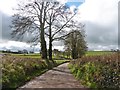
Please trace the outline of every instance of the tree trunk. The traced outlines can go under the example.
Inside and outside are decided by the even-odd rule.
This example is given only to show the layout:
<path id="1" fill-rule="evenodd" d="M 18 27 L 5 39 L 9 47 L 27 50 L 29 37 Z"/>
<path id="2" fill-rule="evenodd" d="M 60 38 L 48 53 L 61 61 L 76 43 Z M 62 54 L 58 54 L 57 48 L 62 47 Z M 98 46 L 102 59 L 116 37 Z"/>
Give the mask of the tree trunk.
<path id="1" fill-rule="evenodd" d="M 78 52 L 75 44 L 72 49 L 72 57 L 73 59 L 77 59 L 78 57 Z"/>
<path id="2" fill-rule="evenodd" d="M 44 35 L 44 29 L 43 28 L 45 27 L 42 27 L 41 30 L 40 38 L 41 42 L 41 47 L 42 59 L 47 59 L 47 50 L 46 43 Z"/>
<path id="3" fill-rule="evenodd" d="M 50 37 L 49 38 L 49 60 L 52 60 L 52 41 Z"/>
<path id="4" fill-rule="evenodd" d="M 52 25 L 51 21 L 51 17 L 50 17 L 49 30 L 49 60 L 52 60 L 52 32 L 51 25 Z"/>
<path id="5" fill-rule="evenodd" d="M 52 58 L 52 34 L 51 25 L 50 23 L 49 34 L 49 61 L 50 59 L 55 66 L 55 63 Z"/>

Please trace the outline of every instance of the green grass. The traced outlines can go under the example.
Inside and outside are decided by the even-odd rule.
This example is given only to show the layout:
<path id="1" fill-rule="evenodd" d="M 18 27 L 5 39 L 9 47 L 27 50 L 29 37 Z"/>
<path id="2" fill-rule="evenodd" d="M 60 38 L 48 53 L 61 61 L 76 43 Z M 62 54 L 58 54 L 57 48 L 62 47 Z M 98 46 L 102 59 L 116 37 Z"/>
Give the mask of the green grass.
<path id="1" fill-rule="evenodd" d="M 113 52 L 107 51 L 87 51 L 86 54 L 86 56 L 93 56 L 98 55 L 111 54 Z M 11 54 L 9 55 L 15 56 L 29 58 L 41 58 L 41 55 L 38 53 L 34 53 L 36 54 Z M 58 57 L 58 55 L 54 56 L 53 54 L 53 58 L 54 60 L 59 59 L 57 60 L 61 59 L 65 60 L 63 59 L 68 57 L 66 55 L 62 56 L 61 53 Z M 6 52 L 5 54 L 7 54 Z"/>
<path id="2" fill-rule="evenodd" d="M 100 55 L 111 54 L 113 52 L 107 51 L 87 51 L 86 54 L 86 56 L 91 56 Z"/>
<path id="3" fill-rule="evenodd" d="M 38 53 L 34 54 L 11 54 L 9 55 L 16 56 L 26 58 L 41 58 L 41 55 Z M 63 55 L 57 56 L 53 56 L 55 55 L 52 56 L 53 60 L 64 60 L 64 59 L 68 57 L 66 56 L 61 56 Z"/>
<path id="4" fill-rule="evenodd" d="M 38 52 L 37 54 L 12 54 L 10 55 L 16 56 L 29 58 L 41 58 L 41 56 Z"/>
<path id="5" fill-rule="evenodd" d="M 59 65 L 70 61 L 71 60 L 55 60 L 58 66 Z"/>

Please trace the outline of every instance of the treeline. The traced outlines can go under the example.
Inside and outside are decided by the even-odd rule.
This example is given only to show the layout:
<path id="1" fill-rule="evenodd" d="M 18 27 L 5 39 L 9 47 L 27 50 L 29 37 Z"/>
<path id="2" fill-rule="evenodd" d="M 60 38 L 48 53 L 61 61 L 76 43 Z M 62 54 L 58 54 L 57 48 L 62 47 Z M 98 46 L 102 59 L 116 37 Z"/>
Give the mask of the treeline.
<path id="1" fill-rule="evenodd" d="M 7 53 L 20 54 L 24 54 L 33 53 L 35 52 L 30 51 L 29 53 L 28 51 L 24 49 L 25 50 L 17 50 L 19 51 L 15 50 L 17 51 L 7 50 L 1 50 L 2 53 Z"/>

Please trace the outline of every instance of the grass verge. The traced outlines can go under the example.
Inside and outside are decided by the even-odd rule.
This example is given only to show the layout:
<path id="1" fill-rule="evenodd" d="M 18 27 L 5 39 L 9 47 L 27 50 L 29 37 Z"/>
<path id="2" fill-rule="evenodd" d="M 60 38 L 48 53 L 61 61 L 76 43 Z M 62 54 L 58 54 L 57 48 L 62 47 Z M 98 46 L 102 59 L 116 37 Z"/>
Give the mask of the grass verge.
<path id="1" fill-rule="evenodd" d="M 3 56 L 2 59 L 2 64 L 1 62 L 0 66 L 2 69 L 2 80 L 0 80 L 2 83 L 2 88 L 17 88 L 22 85 L 24 85 L 24 84 L 37 76 L 38 76 L 44 73 L 48 70 L 49 70 L 47 66 L 44 61 L 37 58 L 27 58 L 23 57 L 25 58 L 21 57 L 23 58 L 19 57 L 10 55 L 12 56 L 7 55 L 9 56 Z M 55 60 L 56 62 L 56 66 L 57 66 L 63 63 L 68 62 L 68 60 Z"/>

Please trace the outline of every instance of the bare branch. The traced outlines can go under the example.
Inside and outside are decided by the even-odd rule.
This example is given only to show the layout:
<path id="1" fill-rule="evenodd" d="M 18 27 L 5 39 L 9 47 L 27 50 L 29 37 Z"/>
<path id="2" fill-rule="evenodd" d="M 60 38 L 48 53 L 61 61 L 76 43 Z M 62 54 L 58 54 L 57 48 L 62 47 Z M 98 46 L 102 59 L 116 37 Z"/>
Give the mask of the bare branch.
<path id="1" fill-rule="evenodd" d="M 52 37 L 53 37 L 65 27 L 76 14 L 74 14 L 63 26 L 52 35 Z"/>

